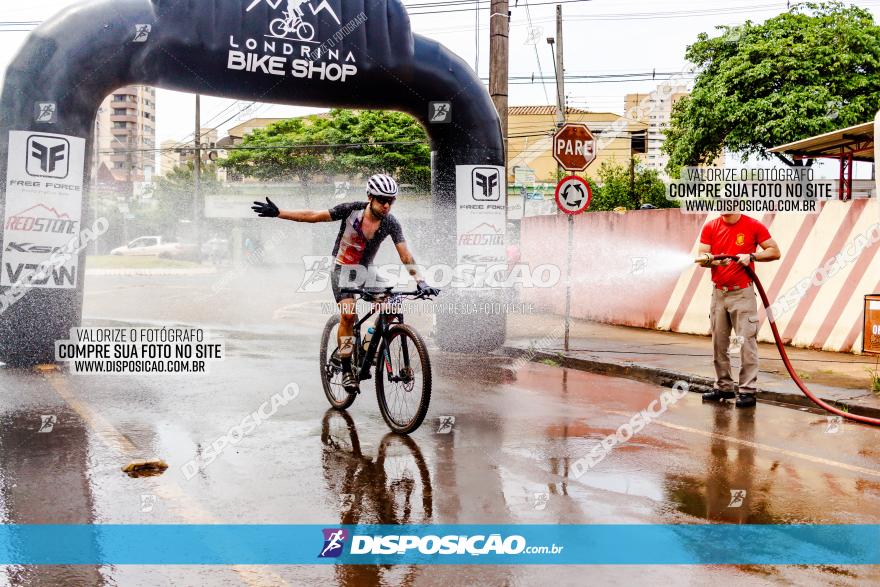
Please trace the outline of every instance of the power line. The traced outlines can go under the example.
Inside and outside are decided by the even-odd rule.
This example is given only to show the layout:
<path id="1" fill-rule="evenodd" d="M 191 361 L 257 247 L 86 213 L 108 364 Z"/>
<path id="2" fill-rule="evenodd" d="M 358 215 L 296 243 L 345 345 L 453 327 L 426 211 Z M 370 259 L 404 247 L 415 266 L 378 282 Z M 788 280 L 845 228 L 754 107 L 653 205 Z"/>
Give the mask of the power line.
<path id="1" fill-rule="evenodd" d="M 468 12 L 476 10 L 481 10 L 487 8 L 453 8 L 449 10 L 437 11 L 432 11 L 412 12 L 408 10 L 408 14 L 413 15 L 440 14 L 462 12 Z M 559 4 L 581 3 L 586 2 L 591 2 L 594 0 L 560 0 L 553 2 L 542 2 L 533 4 L 532 6 L 554 5 Z"/>

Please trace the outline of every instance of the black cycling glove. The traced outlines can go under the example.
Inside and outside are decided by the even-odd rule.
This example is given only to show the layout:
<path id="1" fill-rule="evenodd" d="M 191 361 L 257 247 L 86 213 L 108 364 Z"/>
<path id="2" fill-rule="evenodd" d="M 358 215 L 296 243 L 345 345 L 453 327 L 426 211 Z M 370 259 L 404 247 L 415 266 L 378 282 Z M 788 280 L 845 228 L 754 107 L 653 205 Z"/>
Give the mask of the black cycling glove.
<path id="1" fill-rule="evenodd" d="M 423 297 L 435 297 L 440 294 L 440 289 L 429 286 L 423 279 L 417 283 L 417 287 L 419 294 Z"/>
<path id="2" fill-rule="evenodd" d="M 252 209 L 259 217 L 270 218 L 277 218 L 280 214 L 280 210 L 267 196 L 266 203 L 258 202 L 254 202 Z"/>

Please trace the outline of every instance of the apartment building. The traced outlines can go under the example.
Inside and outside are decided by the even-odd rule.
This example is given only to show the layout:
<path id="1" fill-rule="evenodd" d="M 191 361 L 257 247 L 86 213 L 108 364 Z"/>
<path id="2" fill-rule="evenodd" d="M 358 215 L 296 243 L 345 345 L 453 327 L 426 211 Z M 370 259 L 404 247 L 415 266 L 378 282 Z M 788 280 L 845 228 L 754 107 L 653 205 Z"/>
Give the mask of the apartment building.
<path id="1" fill-rule="evenodd" d="M 646 151 L 644 158 L 646 166 L 665 175 L 665 169 L 669 158 L 660 150 L 665 140 L 664 130 L 669 126 L 673 106 L 676 102 L 689 94 L 689 90 L 686 84 L 671 84 L 665 83 L 660 85 L 652 92 L 648 93 L 626 94 L 624 101 L 624 114 L 627 118 L 647 124 L 648 128 Z"/>
<path id="2" fill-rule="evenodd" d="M 156 148 L 156 97 L 155 88 L 144 86 L 127 86 L 117 90 L 103 101 L 98 112 L 95 125 L 96 149 L 93 166 L 94 177 L 112 177 L 114 181 L 120 184 L 131 184 L 150 181 L 155 174 L 157 153 Z"/>

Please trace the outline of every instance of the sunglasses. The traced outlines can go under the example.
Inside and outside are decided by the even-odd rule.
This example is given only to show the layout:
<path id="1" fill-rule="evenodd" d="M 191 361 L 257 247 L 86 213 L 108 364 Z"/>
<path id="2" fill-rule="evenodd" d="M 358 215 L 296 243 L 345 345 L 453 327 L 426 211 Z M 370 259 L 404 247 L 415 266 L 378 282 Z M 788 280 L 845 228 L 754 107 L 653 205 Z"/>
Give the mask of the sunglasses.
<path id="1" fill-rule="evenodd" d="M 381 205 L 391 205 L 395 202 L 395 198 L 384 197 L 374 196 L 375 201 Z"/>

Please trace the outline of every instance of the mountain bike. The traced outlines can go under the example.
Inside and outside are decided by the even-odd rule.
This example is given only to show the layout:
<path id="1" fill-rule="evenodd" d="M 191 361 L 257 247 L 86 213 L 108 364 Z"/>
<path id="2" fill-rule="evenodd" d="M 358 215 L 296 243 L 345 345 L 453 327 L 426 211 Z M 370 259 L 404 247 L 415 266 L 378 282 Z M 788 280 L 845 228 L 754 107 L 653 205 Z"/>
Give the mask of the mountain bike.
<path id="1" fill-rule="evenodd" d="M 424 295 L 419 292 L 393 292 L 391 287 L 384 288 L 342 289 L 342 293 L 373 304 L 371 311 L 354 325 L 355 343 L 351 361 L 359 381 L 370 380 L 372 367 L 376 366 L 375 380 L 378 405 L 384 420 L 395 433 L 408 434 L 416 430 L 424 420 L 430 403 L 432 378 L 430 360 L 426 344 L 418 332 L 405 322 L 399 307 L 404 298 L 423 299 Z M 337 334 L 341 316 L 335 315 L 329 319 L 323 330 L 319 356 L 323 389 L 332 407 L 338 410 L 344 410 L 351 406 L 357 397 L 357 392 L 351 393 L 342 387 L 343 369 L 338 353 Z M 361 334 L 361 326 L 378 312 L 375 326 L 370 331 L 371 337 L 365 349 Z"/>

